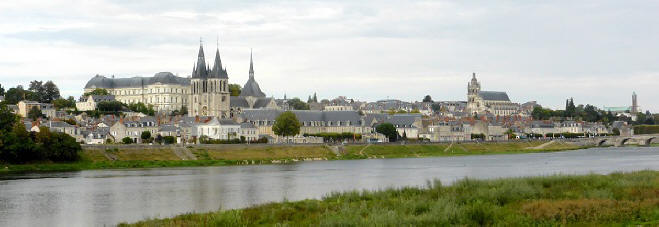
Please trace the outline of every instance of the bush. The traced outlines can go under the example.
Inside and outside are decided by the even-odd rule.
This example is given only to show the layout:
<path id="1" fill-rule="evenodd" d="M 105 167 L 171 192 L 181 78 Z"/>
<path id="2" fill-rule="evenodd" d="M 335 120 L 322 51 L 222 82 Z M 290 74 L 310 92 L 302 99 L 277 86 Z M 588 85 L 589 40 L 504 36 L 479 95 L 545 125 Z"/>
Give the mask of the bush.
<path id="1" fill-rule="evenodd" d="M 122 143 L 125 144 L 131 144 L 133 143 L 133 139 L 132 139 L 129 137 L 125 137 L 122 139 Z"/>
<path id="2" fill-rule="evenodd" d="M 485 135 L 482 133 L 478 134 L 471 134 L 471 139 L 485 140 Z"/>
<path id="3" fill-rule="evenodd" d="M 167 136 L 163 137 L 163 140 L 165 144 L 175 144 L 176 142 L 176 138 L 173 136 Z"/>
<path id="4" fill-rule="evenodd" d="M 332 142 L 350 140 L 358 141 L 361 140 L 361 134 L 346 132 L 342 132 L 344 133 L 318 133 L 312 134 L 306 133 L 302 135 L 305 137 L 310 137 L 308 136 L 315 137 L 322 137 L 325 142 Z"/>
<path id="5" fill-rule="evenodd" d="M 633 127 L 635 135 L 636 134 L 659 134 L 659 125 L 637 125 Z"/>

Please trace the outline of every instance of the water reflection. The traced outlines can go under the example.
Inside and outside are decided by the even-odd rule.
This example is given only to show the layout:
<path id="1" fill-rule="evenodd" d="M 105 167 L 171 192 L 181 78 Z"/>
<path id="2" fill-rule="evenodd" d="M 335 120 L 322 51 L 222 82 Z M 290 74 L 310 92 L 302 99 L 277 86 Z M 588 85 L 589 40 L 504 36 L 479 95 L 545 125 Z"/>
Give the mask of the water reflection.
<path id="1" fill-rule="evenodd" d="M 425 186 L 427 181 L 437 179 L 446 184 L 465 177 L 484 178 L 527 176 L 533 175 L 600 173 L 649 169 L 659 170 L 659 147 L 641 148 L 604 148 L 565 152 L 510 155 L 451 157 L 438 158 L 358 160 L 305 162 L 296 164 L 278 165 L 155 169 L 107 170 L 58 173 L 38 173 L 0 176 L 0 226 L 73 226 L 112 225 L 122 221 L 131 222 L 153 217 L 168 217 L 178 214 L 236 208 L 286 199 L 297 200 L 308 198 L 320 198 L 330 192 L 408 186 Z"/>

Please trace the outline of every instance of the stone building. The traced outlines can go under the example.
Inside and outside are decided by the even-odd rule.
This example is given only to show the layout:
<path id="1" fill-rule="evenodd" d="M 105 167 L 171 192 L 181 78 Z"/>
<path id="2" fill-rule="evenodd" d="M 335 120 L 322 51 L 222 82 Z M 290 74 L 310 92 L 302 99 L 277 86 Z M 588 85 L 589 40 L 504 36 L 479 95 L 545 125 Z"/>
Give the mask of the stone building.
<path id="1" fill-rule="evenodd" d="M 126 104 L 141 103 L 148 105 L 153 105 L 154 109 L 159 112 L 170 112 L 176 110 L 180 110 L 182 106 L 187 106 L 190 88 L 190 79 L 176 76 L 170 72 L 160 72 L 151 77 L 114 78 L 113 76 L 109 78 L 99 75 L 94 76 L 85 86 L 84 92 L 90 92 L 96 89 L 104 89 L 108 91 L 110 95 L 113 95 L 115 100 L 119 101 Z"/>
<path id="2" fill-rule="evenodd" d="M 80 111 L 91 111 L 96 109 L 98 103 L 102 102 L 115 101 L 115 99 L 114 95 L 89 95 L 89 96 L 81 98 L 77 103 L 76 101 L 76 108 Z"/>
<path id="3" fill-rule="evenodd" d="M 519 104 L 511 102 L 508 96 L 505 92 L 495 91 L 482 91 L 480 84 L 477 80 L 474 72 L 471 80 L 468 84 L 468 98 L 466 110 L 467 113 L 482 115 L 486 113 L 490 113 L 496 116 L 503 116 L 512 115 L 518 113 L 520 108 Z"/>
<path id="4" fill-rule="evenodd" d="M 219 52 L 219 46 L 216 52 L 213 69 L 207 67 L 202 44 L 200 44 L 197 62 L 194 67 L 190 84 L 189 108 L 188 113 L 189 116 L 213 116 L 222 118 L 226 118 L 230 117 L 230 104 L 228 79 L 228 75 L 226 68 L 222 68 L 222 65 Z"/>

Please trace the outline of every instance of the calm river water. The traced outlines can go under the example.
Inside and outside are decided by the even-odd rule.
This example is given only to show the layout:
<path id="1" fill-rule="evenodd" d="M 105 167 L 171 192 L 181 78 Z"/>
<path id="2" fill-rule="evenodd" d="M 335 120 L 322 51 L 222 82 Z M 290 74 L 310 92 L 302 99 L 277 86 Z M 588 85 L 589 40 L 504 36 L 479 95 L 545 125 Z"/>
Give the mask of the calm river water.
<path id="1" fill-rule="evenodd" d="M 58 173 L 46 173 L 11 175 L 0 175 L 0 226 L 91 226 L 114 225 L 120 222 L 134 222 L 148 218 L 167 217 L 189 212 L 200 212 L 243 207 L 275 201 L 320 198 L 330 192 L 408 186 L 425 186 L 428 180 L 439 179 L 444 185 L 466 177 L 487 179 L 491 178 L 563 174 L 608 173 L 616 171 L 628 171 L 650 169 L 659 170 L 659 147 L 628 147 L 624 148 L 598 148 L 583 150 L 547 153 L 426 158 L 299 162 L 295 164 L 157 169 L 100 170 Z"/>

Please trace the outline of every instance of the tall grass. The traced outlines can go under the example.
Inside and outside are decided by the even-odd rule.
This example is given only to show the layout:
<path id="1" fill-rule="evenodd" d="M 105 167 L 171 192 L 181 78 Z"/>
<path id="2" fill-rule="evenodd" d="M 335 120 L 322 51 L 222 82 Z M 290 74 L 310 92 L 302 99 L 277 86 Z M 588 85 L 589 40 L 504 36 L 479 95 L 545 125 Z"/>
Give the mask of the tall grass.
<path id="1" fill-rule="evenodd" d="M 438 182 L 434 182 L 425 188 L 404 188 L 375 191 L 357 191 L 329 194 L 321 200 L 307 200 L 292 202 L 273 203 L 242 209 L 199 214 L 188 214 L 166 219 L 149 220 L 132 224 L 132 226 L 157 226 L 240 225 L 341 226 L 403 226 L 492 225 L 509 226 L 546 225 L 659 224 L 659 171 L 641 171 L 630 173 L 616 173 L 608 175 L 564 176 L 531 177 L 493 180 L 481 180 L 465 179 L 457 182 L 451 186 L 443 186 Z"/>

